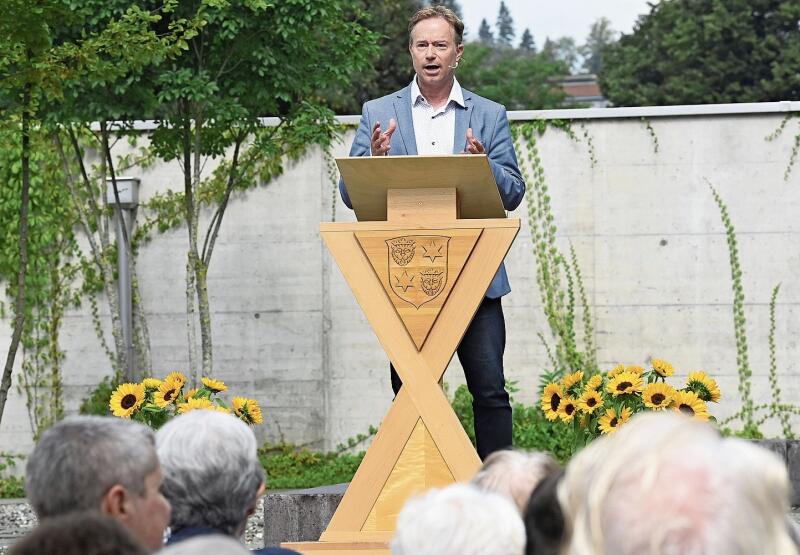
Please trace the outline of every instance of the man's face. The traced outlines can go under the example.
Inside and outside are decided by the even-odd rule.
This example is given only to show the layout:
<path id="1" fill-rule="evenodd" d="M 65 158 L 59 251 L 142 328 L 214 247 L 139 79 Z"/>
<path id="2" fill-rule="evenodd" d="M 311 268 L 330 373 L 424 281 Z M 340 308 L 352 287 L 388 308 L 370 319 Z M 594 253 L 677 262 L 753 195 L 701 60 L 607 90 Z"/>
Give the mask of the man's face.
<path id="1" fill-rule="evenodd" d="M 160 549 L 163 543 L 164 531 L 169 524 L 171 515 L 171 508 L 169 503 L 162 495 L 160 489 L 163 479 L 160 466 L 145 478 L 145 490 L 142 496 L 130 495 L 129 517 L 125 524 L 147 548 L 153 551 Z"/>
<path id="2" fill-rule="evenodd" d="M 454 71 L 452 66 L 456 65 L 456 61 L 463 53 L 463 44 L 455 44 L 455 31 L 445 19 L 438 17 L 432 17 L 418 22 L 411 31 L 411 42 L 409 48 L 414 69 L 418 77 L 418 84 L 422 90 L 447 86 L 452 82 Z"/>

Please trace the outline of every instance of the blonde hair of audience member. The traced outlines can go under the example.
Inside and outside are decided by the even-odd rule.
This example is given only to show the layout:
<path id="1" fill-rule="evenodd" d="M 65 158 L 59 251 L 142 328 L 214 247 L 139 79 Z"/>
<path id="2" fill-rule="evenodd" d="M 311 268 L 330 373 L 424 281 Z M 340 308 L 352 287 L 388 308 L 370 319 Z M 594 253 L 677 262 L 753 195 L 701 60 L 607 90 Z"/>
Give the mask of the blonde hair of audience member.
<path id="1" fill-rule="evenodd" d="M 525 547 L 525 529 L 519 514 L 510 500 L 498 494 L 481 491 L 471 484 L 455 484 L 443 489 L 435 489 L 408 500 L 398 516 L 396 533 L 391 545 L 392 554 L 399 555 L 522 555 Z"/>
<path id="2" fill-rule="evenodd" d="M 250 551 L 243 546 L 240 542 L 231 537 L 218 534 L 193 538 L 171 545 L 159 552 L 158 555 L 249 555 Z"/>
<path id="3" fill-rule="evenodd" d="M 531 494 L 537 485 L 545 476 L 559 468 L 555 460 L 547 454 L 539 452 L 525 452 L 513 450 L 501 450 L 493 453 L 485 460 L 482 467 L 472 480 L 472 484 L 482 490 L 495 492 L 508 497 L 515 503 L 521 514 L 524 510 Z"/>
<path id="4" fill-rule="evenodd" d="M 748 555 L 762 553 L 773 555 L 797 555 L 784 520 L 788 505 L 789 482 L 787 472 L 782 462 L 772 453 L 742 440 L 722 437 L 709 425 L 675 413 L 650 413 L 637 416 L 612 436 L 597 440 L 575 456 L 567 467 L 565 477 L 557 490 L 566 521 L 566 555 Z"/>

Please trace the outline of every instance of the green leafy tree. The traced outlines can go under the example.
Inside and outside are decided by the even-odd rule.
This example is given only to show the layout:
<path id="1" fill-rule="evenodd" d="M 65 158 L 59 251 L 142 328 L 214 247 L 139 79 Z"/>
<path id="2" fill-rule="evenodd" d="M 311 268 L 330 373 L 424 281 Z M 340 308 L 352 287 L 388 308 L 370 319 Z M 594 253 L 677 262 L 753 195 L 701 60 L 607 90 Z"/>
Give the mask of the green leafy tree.
<path id="1" fill-rule="evenodd" d="M 606 49 L 600 81 L 605 95 L 617 106 L 756 102 L 800 99 L 800 33 L 797 26 L 800 21 L 800 4 L 795 0 L 670 0 L 651 5 L 650 13 L 640 17 L 632 34 L 622 36 L 619 41 Z"/>
<path id="2" fill-rule="evenodd" d="M 526 28 L 523 33 L 519 45 L 519 49 L 524 52 L 531 52 L 535 53 L 536 49 L 535 42 L 533 36 L 528 28 Z"/>
<path id="3" fill-rule="evenodd" d="M 161 63 L 152 81 L 159 102 L 158 127 L 152 135 L 151 152 L 165 161 L 178 161 L 183 172 L 183 192 L 156 200 L 152 207 L 157 214 L 159 201 L 168 217 L 175 216 L 186 225 L 188 237 L 187 260 L 187 327 L 191 339 L 199 323 L 202 373 L 209 376 L 213 371 L 213 348 L 207 276 L 231 194 L 271 179 L 281 172 L 284 158 L 298 158 L 312 144 L 328 145 L 334 136 L 336 128 L 332 110 L 326 107 L 321 92 L 350 82 L 371 64 L 376 51 L 377 36 L 351 17 L 357 6 L 338 0 L 287 0 L 271 3 L 261 0 L 210 0 L 198 7 L 181 2 L 174 15 L 193 19 L 200 16 L 204 23 L 197 35 L 188 40 L 186 51 L 178 58 Z M 222 160 L 211 176 L 205 176 L 201 170 L 209 157 Z M 200 209 L 206 205 L 213 212 L 207 228 L 200 229 Z M 197 372 L 194 342 L 190 340 L 191 372 Z M 278 124 L 266 125 L 260 116 L 277 116 Z"/>
<path id="4" fill-rule="evenodd" d="M 583 58 L 583 70 L 588 73 L 598 74 L 602 71 L 603 63 L 603 56 L 605 49 L 616 41 L 616 33 L 611 26 L 611 22 L 606 17 L 602 17 L 592 24 L 584 45 L 579 48 L 579 52 Z"/>
<path id="5" fill-rule="evenodd" d="M 494 36 L 490 26 L 485 18 L 483 18 L 480 25 L 478 34 L 480 43 L 481 42 L 488 45 L 494 43 Z"/>
<path id="6" fill-rule="evenodd" d="M 515 34 L 513 19 L 504 1 L 501 1 L 496 22 L 497 36 L 497 42 L 502 45 L 507 46 L 511 46 L 513 42 Z"/>
<path id="7" fill-rule="evenodd" d="M 578 50 L 575 41 L 572 37 L 561 37 L 553 41 L 547 38 L 542 48 L 541 54 L 554 62 L 561 62 L 567 67 L 567 73 L 571 74 L 577 68 L 578 56 Z"/>
<path id="8" fill-rule="evenodd" d="M 443 6 L 444 6 L 452 10 L 459 18 L 463 18 L 461 7 L 457 0 L 443 0 L 436 3 Z"/>

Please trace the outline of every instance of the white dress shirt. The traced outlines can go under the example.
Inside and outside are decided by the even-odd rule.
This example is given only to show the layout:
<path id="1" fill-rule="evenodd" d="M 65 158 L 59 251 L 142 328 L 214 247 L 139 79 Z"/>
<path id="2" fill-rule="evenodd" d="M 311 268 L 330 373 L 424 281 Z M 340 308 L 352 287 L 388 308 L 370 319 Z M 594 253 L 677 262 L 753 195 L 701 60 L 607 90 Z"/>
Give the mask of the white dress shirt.
<path id="1" fill-rule="evenodd" d="M 438 109 L 434 109 L 422 94 L 419 88 L 416 77 L 412 80 L 411 89 L 412 117 L 418 155 L 446 155 L 453 154 L 455 127 L 455 111 L 458 106 L 465 107 L 462 89 L 455 78 L 447 101 L 444 106 Z"/>

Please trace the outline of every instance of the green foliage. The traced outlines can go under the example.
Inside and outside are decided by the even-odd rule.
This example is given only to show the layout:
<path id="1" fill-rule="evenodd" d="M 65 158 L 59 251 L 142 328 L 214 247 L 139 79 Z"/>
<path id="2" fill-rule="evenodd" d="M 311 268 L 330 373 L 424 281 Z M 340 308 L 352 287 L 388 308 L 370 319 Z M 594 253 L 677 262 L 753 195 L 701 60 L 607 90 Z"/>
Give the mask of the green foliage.
<path id="1" fill-rule="evenodd" d="M 16 469 L 16 459 L 21 458 L 19 455 L 10 455 L 3 452 L 0 456 L 0 499 L 15 498 L 25 498 L 24 478 L 11 474 Z"/>
<path id="2" fill-rule="evenodd" d="M 118 387 L 121 382 L 120 378 L 115 376 L 106 376 L 89 394 L 82 402 L 79 411 L 81 415 L 89 415 L 106 416 L 110 415 L 109 404 L 112 393 Z"/>
<path id="3" fill-rule="evenodd" d="M 797 29 L 800 18 L 800 3 L 794 0 L 672 0 L 651 4 L 650 13 L 640 17 L 632 34 L 626 35 L 606 50 L 600 83 L 606 97 L 618 106 L 759 102 L 795 99 L 800 97 L 800 34 Z"/>
<path id="4" fill-rule="evenodd" d="M 788 181 L 790 175 L 800 153 L 800 130 L 794 137 L 789 161 L 784 173 L 784 181 Z M 787 124 L 791 119 L 800 117 L 800 113 L 790 113 L 785 116 L 776 130 L 769 134 L 765 139 L 770 142 L 774 141 L 780 137 L 783 133 Z"/>
<path id="5" fill-rule="evenodd" d="M 601 17 L 591 25 L 590 31 L 584 44 L 578 50 L 583 58 L 583 70 L 588 73 L 594 74 L 598 74 L 602 72 L 603 64 L 603 57 L 606 49 L 616 41 L 616 33 L 611 26 L 611 22 L 606 17 Z"/>
<path id="6" fill-rule="evenodd" d="M 501 0 L 496 21 L 497 37 L 498 44 L 506 46 L 511 46 L 515 35 L 513 19 L 504 1 Z"/>

